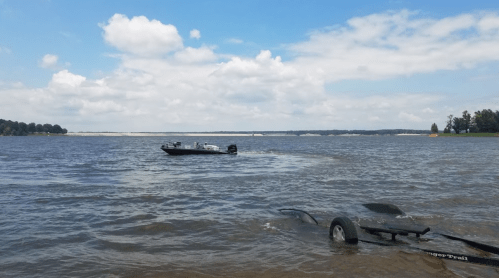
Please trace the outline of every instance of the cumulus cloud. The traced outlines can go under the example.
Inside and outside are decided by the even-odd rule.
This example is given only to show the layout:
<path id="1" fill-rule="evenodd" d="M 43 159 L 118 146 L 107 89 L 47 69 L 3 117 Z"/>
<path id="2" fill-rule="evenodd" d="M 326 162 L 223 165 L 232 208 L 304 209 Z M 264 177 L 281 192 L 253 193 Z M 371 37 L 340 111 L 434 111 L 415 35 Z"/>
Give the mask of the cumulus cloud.
<path id="1" fill-rule="evenodd" d="M 95 101 L 82 100 L 81 103 L 81 108 L 79 111 L 82 115 L 87 116 L 85 115 L 105 114 L 115 112 L 120 112 L 124 110 L 123 106 L 111 100 Z"/>
<path id="2" fill-rule="evenodd" d="M 306 114 L 312 117 L 324 126 L 329 122 L 334 122 L 341 123 L 339 126 L 349 129 L 348 125 L 354 122 L 357 126 L 361 126 L 366 129 L 370 127 L 375 128 L 383 128 L 383 126 L 389 126 L 393 127 L 400 126 L 404 123 L 412 124 L 422 122 L 423 118 L 427 120 L 432 119 L 433 115 L 429 116 L 420 112 L 422 107 L 430 105 L 436 105 L 441 100 L 440 96 L 420 94 L 395 94 L 388 96 L 376 95 L 363 97 L 331 96 L 322 101 L 317 101 L 306 109 Z"/>
<path id="3" fill-rule="evenodd" d="M 206 62 L 212 61 L 216 61 L 218 57 L 214 54 L 213 50 L 208 47 L 204 46 L 200 48 L 196 48 L 188 47 L 182 50 L 175 53 L 174 56 L 177 60 L 183 63 Z"/>
<path id="4" fill-rule="evenodd" d="M 108 24 L 101 24 L 100 26 L 104 31 L 103 36 L 106 42 L 122 51 L 142 56 L 152 56 L 164 54 L 183 48 L 183 43 L 182 39 L 178 33 L 176 27 L 170 24 L 166 25 L 157 20 L 150 20 L 143 16 L 137 16 L 130 19 L 126 16 L 121 14 L 116 14 L 108 20 Z"/>
<path id="5" fill-rule="evenodd" d="M 51 85 L 52 86 L 76 87 L 80 85 L 81 85 L 82 82 L 86 80 L 86 78 L 80 75 L 78 75 L 71 73 L 67 70 L 63 70 L 59 72 L 54 74 L 52 78 Z"/>
<path id="6" fill-rule="evenodd" d="M 58 58 L 58 56 L 56 55 L 50 54 L 46 54 L 42 59 L 41 63 L 40 61 L 40 66 L 43 68 L 53 68 L 57 66 Z"/>
<path id="7" fill-rule="evenodd" d="M 421 73 L 427 73 L 439 70 L 453 70 L 472 67 L 482 62 L 499 60 L 499 16 L 494 13 L 485 13 L 464 14 L 438 20 L 418 17 L 418 13 L 404 10 L 397 12 L 390 12 L 354 18 L 347 21 L 347 25 L 321 31 L 316 31 L 310 34 L 309 40 L 289 45 L 288 49 L 293 52 L 297 58 L 294 62 L 310 72 L 320 69 L 324 72 L 323 78 L 330 82 L 348 79 L 361 79 L 374 80 Z"/>
<path id="8" fill-rule="evenodd" d="M 353 79 L 377 80 L 441 70 L 453 70 L 472 67 L 479 63 L 499 60 L 499 16 L 494 13 L 473 13 L 440 19 L 422 18 L 417 13 L 404 10 L 397 12 L 388 12 L 350 19 L 344 26 L 315 31 L 310 34 L 308 40 L 286 46 L 291 58 L 286 61 L 265 49 L 251 57 L 215 53 L 216 46 L 185 47 L 176 27 L 141 16 L 130 18 L 117 14 L 101 25 L 105 42 L 127 55 L 116 55 L 120 60 L 119 68 L 99 79 L 93 79 L 65 70 L 54 73 L 47 87 L 32 89 L 21 86 L 0 86 L 0 96 L 6 101 L 0 102 L 0 109 L 15 119 L 24 119 L 30 115 L 34 118 L 45 115 L 44 121 L 51 122 L 64 116 L 68 124 L 58 123 L 72 130 L 158 131 L 256 130 L 417 128 L 427 129 L 431 123 L 445 120 L 446 116 L 454 111 L 484 109 L 476 103 L 478 108 L 461 106 L 447 107 L 445 96 L 437 92 L 404 94 L 397 91 L 372 94 L 351 95 L 335 91 L 334 82 Z M 57 64 L 53 57 L 48 56 L 46 64 Z M 191 32 L 191 38 L 197 38 L 196 32 Z"/>
<path id="9" fill-rule="evenodd" d="M 280 56 L 273 58 L 270 51 L 264 50 L 259 53 L 255 58 L 249 58 L 234 57 L 228 62 L 220 63 L 212 75 L 217 85 L 216 91 L 221 93 L 225 98 L 229 98 L 236 102 L 267 102 L 261 105 L 271 104 L 274 108 L 281 116 L 293 113 L 297 111 L 293 106 L 294 103 L 305 103 L 322 96 L 323 90 L 323 85 L 322 81 L 312 76 L 303 75 L 299 70 L 291 65 L 284 64 Z"/>
<path id="10" fill-rule="evenodd" d="M 201 38 L 200 31 L 196 29 L 194 29 L 190 31 L 190 38 L 200 39 Z"/>
<path id="11" fill-rule="evenodd" d="M 487 33 L 497 33 L 499 29 L 499 18 L 497 14 L 495 13 L 488 13 L 479 20 L 477 24 L 478 25 L 478 29 L 480 32 Z"/>

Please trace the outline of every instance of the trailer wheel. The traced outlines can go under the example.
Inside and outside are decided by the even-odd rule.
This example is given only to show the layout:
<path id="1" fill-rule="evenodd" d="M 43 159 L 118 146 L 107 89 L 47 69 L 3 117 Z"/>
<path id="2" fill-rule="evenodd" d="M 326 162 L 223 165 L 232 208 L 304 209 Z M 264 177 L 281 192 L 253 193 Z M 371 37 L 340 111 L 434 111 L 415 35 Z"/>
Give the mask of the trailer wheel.
<path id="1" fill-rule="evenodd" d="M 334 241 L 341 242 L 345 242 L 353 244 L 358 244 L 358 238 L 357 231 L 353 223 L 349 218 L 345 217 L 337 217 L 331 222 L 330 229 L 330 236 Z"/>

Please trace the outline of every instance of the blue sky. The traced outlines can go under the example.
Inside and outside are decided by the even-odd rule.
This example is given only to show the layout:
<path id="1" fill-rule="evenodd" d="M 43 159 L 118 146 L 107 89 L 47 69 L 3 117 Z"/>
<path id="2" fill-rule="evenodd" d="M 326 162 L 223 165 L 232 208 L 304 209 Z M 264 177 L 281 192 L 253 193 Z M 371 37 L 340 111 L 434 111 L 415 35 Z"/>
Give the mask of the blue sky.
<path id="1" fill-rule="evenodd" d="M 459 115 L 464 110 L 499 109 L 499 6 L 496 1 L 381 1 L 208 1 L 0 1 L 0 118 L 28 122 L 59 124 L 71 131 L 193 131 L 335 129 L 385 129 L 390 128 L 429 129 L 434 121 L 442 130 L 447 114 Z"/>

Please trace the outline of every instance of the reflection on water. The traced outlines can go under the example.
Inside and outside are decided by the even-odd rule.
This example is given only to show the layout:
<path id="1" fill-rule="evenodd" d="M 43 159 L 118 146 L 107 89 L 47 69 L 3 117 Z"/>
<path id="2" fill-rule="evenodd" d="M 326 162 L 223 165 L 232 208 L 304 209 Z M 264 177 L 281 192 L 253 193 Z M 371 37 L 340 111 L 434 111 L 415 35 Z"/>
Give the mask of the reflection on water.
<path id="1" fill-rule="evenodd" d="M 413 246 L 484 256 L 493 256 L 438 236 L 437 232 L 444 232 L 499 246 L 499 230 L 498 217 L 499 181 L 496 168 L 499 158 L 499 143 L 496 138 L 480 138 L 374 137 L 188 137 L 181 138 L 133 137 L 0 137 L 0 234 L 0 277 L 93 276 L 214 276 L 313 277 L 345 276 L 350 277 L 439 277 L 498 276 L 496 268 L 435 259 L 409 248 Z M 361 220 L 384 221 L 382 217 L 365 209 L 361 204 L 372 202 L 394 203 L 408 214 L 398 220 L 430 226 L 432 231 L 419 240 L 412 237 L 400 237 L 400 244 L 391 248 L 363 243 L 353 247 L 332 242 L 328 235 L 329 223 L 339 215 L 349 216 L 355 223 Z M 236 142 L 239 155 L 205 156 L 169 156 L 158 148 L 167 141 L 208 142 L 223 147 Z M 277 209 L 290 207 L 309 211 L 320 223 L 313 225 L 281 213 Z"/>

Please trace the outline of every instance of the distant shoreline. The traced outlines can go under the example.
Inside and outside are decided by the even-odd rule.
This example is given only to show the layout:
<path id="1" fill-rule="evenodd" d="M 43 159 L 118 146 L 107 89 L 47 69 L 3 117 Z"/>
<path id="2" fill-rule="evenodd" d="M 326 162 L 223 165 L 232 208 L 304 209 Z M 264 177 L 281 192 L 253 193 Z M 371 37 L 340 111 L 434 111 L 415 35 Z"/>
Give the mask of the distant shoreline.
<path id="1" fill-rule="evenodd" d="M 217 132 L 212 133 L 208 132 L 200 133 L 188 133 L 190 132 L 182 133 L 178 132 L 174 133 L 170 133 L 150 132 L 70 132 L 65 135 L 68 136 L 98 136 L 121 137 L 143 137 L 149 136 L 153 137 L 178 136 L 186 136 L 209 137 L 215 137 L 219 136 L 224 137 L 247 137 L 278 136 L 340 136 L 344 137 L 353 136 L 428 136 L 428 134 L 392 134 L 388 135 L 384 134 L 360 134 L 352 133 L 333 135 L 334 134 L 325 135 L 314 133 L 299 134 L 287 133 L 239 133 Z"/>
<path id="2" fill-rule="evenodd" d="M 459 134 L 447 133 L 442 133 L 444 134 L 439 134 L 439 137 L 499 137 L 499 133 L 463 133 Z"/>
<path id="3" fill-rule="evenodd" d="M 67 133 L 66 136 L 114 136 L 118 137 L 122 136 L 126 137 L 127 136 L 134 136 L 138 137 L 145 136 L 157 136 L 155 137 L 163 136 L 161 137 L 168 136 L 264 136 L 261 134 L 257 134 L 231 133 L 166 133 L 144 132 L 79 132 L 75 133 Z"/>
<path id="4" fill-rule="evenodd" d="M 292 133 L 294 132 L 287 133 L 283 132 L 255 133 L 244 132 L 240 133 L 234 132 L 235 133 L 227 132 L 202 132 L 198 133 L 188 132 L 184 133 L 180 132 L 69 132 L 64 134 L 41 133 L 33 134 L 29 134 L 26 136 L 52 136 L 91 137 L 170 137 L 174 136 L 197 137 L 267 137 L 290 136 L 305 137 L 328 136 L 352 137 L 367 136 L 371 137 L 388 136 L 400 136 L 404 137 L 409 136 L 449 137 L 499 137 L 499 133 L 468 133 L 460 134 L 444 133 L 432 134 L 424 133 L 374 134 L 347 133 L 341 134 L 330 134 L 308 133 Z M 0 135 L 0 137 L 5 137 L 4 135 Z"/>

